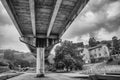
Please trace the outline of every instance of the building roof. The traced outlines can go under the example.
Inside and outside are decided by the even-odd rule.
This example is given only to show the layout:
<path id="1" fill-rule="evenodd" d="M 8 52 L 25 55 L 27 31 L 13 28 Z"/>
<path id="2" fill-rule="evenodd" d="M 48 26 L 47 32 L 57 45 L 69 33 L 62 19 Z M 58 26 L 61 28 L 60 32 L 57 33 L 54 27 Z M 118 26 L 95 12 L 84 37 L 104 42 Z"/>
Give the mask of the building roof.
<path id="1" fill-rule="evenodd" d="M 98 45 L 93 47 L 89 47 L 88 50 L 90 51 L 95 49 L 100 48 L 104 45 L 107 45 L 105 44 L 100 44 Z"/>

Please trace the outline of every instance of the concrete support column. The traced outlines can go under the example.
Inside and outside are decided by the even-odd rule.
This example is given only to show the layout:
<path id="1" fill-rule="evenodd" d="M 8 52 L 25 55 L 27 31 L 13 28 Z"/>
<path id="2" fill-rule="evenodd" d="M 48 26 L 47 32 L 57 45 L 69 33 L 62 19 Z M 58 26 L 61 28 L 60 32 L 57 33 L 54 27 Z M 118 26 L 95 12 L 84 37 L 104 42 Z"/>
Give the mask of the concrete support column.
<path id="1" fill-rule="evenodd" d="M 37 77 L 43 77 L 45 72 L 44 69 L 44 54 L 45 48 L 42 48 L 38 47 L 37 50 L 37 57 L 36 62 L 37 60 L 36 69 Z"/>
<path id="2" fill-rule="evenodd" d="M 55 42 L 54 38 L 52 41 L 52 44 L 56 43 Z"/>
<path id="3" fill-rule="evenodd" d="M 49 39 L 46 39 L 47 48 L 49 45 Z"/>

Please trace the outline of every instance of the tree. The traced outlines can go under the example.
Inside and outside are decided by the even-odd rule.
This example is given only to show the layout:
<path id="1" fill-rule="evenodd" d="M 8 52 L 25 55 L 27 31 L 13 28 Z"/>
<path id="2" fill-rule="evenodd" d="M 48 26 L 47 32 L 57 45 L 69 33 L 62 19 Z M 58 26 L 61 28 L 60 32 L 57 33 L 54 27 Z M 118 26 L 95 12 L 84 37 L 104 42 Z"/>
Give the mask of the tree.
<path id="1" fill-rule="evenodd" d="M 75 63 L 75 70 L 82 70 L 82 68 L 83 62 L 80 60 L 76 60 Z"/>
<path id="2" fill-rule="evenodd" d="M 4 62 L 1 62 L 0 60 L 0 66 L 8 66 L 8 64 Z"/>
<path id="3" fill-rule="evenodd" d="M 60 61 L 55 64 L 56 69 L 58 69 L 63 70 L 65 66 L 65 65 L 63 61 Z"/>
<path id="4" fill-rule="evenodd" d="M 21 67 L 29 67 L 30 65 L 31 64 L 27 61 L 25 60 L 21 60 L 19 59 L 15 61 L 14 64 L 16 66 L 21 65 Z"/>
<path id="5" fill-rule="evenodd" d="M 80 43 L 73 43 L 74 47 L 78 48 L 79 47 L 84 47 L 84 43 L 82 42 L 78 42 Z"/>
<path id="6" fill-rule="evenodd" d="M 70 68 L 72 71 L 72 68 L 76 65 L 73 65 L 77 62 L 75 61 L 82 61 L 82 57 L 81 59 L 80 55 L 78 55 L 78 51 L 75 45 L 70 41 L 65 41 L 61 43 L 61 46 L 57 46 L 55 50 L 56 53 L 55 58 L 55 65 L 58 66 L 61 62 L 62 63 L 62 67 L 65 66 L 63 67 L 67 69 L 67 72 Z M 56 69 L 57 68 L 59 67 L 56 67 Z"/>
<path id="7" fill-rule="evenodd" d="M 63 62 L 65 63 L 65 67 L 67 70 L 67 71 L 71 68 L 72 68 L 74 64 L 74 60 L 75 61 L 73 57 L 72 58 L 70 54 L 66 54 L 65 56 L 64 54 L 64 58 Z"/>
<path id="8" fill-rule="evenodd" d="M 118 38 L 115 36 L 113 37 L 112 38 L 113 49 L 112 53 L 115 54 L 116 54 L 120 51 L 119 50 L 120 47 Z"/>
<path id="9" fill-rule="evenodd" d="M 14 53 L 10 50 L 5 50 L 4 55 L 4 59 L 10 60 L 13 61 L 15 60 L 14 55 Z"/>
<path id="10" fill-rule="evenodd" d="M 97 42 L 94 37 L 93 37 L 89 39 L 89 46 L 92 47 L 96 46 L 97 44 Z"/>
<path id="11" fill-rule="evenodd" d="M 110 49 L 112 45 L 111 46 L 111 41 L 109 41 L 104 40 L 100 42 L 102 43 L 100 44 L 106 44 L 109 49 Z"/>
<path id="12" fill-rule="evenodd" d="M 9 64 L 9 68 L 11 69 L 15 69 L 14 68 L 19 66 L 17 65 L 21 65 L 21 67 L 24 67 L 33 66 L 31 67 L 35 66 L 35 59 L 33 55 L 29 53 L 18 52 L 18 51 L 7 49 L 9 50 L 5 50 L 4 53 L 4 59 L 6 59 L 8 64 Z M 17 55 L 17 53 L 18 53 L 18 54 Z M 19 54 L 20 53 L 22 54 Z"/>

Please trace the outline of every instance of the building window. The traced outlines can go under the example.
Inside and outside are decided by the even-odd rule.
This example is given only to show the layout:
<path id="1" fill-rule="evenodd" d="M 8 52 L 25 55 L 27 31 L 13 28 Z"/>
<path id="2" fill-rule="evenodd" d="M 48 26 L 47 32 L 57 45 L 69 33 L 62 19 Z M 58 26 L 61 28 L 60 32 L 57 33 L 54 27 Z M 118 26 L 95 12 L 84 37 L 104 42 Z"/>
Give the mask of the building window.
<path id="1" fill-rule="evenodd" d="M 95 55 L 94 53 L 94 57 L 97 57 L 96 53 Z"/>
<path id="2" fill-rule="evenodd" d="M 90 55 L 91 58 L 94 58 L 92 57 L 94 56 Z"/>
<path id="3" fill-rule="evenodd" d="M 100 52 L 99 55 L 100 56 L 101 56 Z"/>
<path id="4" fill-rule="evenodd" d="M 104 55 L 107 55 L 107 52 L 105 51 Z"/>
<path id="5" fill-rule="evenodd" d="M 95 51 L 96 53 L 96 48 Z"/>

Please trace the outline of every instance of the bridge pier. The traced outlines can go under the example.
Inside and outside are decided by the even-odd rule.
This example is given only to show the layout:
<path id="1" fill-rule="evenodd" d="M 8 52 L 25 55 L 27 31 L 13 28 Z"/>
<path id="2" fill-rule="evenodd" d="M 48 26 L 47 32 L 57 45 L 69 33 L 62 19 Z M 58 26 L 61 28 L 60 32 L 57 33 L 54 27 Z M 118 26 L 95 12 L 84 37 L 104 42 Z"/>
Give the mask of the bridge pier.
<path id="1" fill-rule="evenodd" d="M 37 53 L 36 66 L 36 75 L 37 73 L 36 77 L 44 77 L 45 72 L 44 65 L 44 54 L 45 48 L 37 47 Z"/>
<path id="2" fill-rule="evenodd" d="M 24 37 L 20 37 L 20 39 L 19 37 L 20 41 L 32 47 L 35 47 L 33 48 L 37 51 L 35 51 L 37 55 L 36 62 L 36 77 L 44 77 L 45 73 L 45 65 L 44 67 L 45 63 L 44 57 L 45 53 L 45 48 L 51 45 L 57 44 L 59 41 L 59 39 L 55 39 L 43 38 L 38 38 Z"/>

